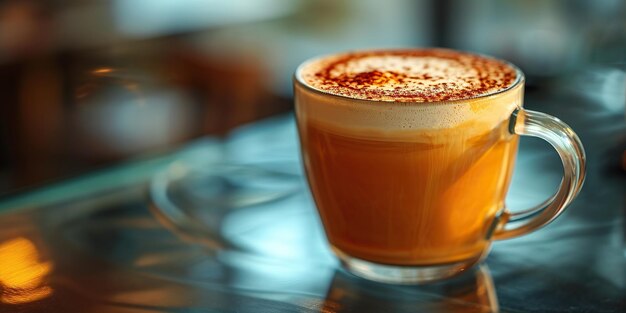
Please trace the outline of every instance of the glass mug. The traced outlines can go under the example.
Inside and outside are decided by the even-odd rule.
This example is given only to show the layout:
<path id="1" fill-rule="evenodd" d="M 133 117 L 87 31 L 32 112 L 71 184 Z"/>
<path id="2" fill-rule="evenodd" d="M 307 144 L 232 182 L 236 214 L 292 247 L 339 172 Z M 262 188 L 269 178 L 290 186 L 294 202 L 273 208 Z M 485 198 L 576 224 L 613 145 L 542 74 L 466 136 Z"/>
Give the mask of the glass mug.
<path id="1" fill-rule="evenodd" d="M 571 128 L 556 118 L 546 114 L 522 109 L 524 75 L 517 67 L 505 62 L 517 72 L 516 79 L 509 87 L 499 92 L 452 101 L 424 102 L 381 102 L 334 94 L 312 87 L 302 77 L 302 68 L 318 59 L 310 59 L 297 69 L 294 79 L 295 109 L 304 165 L 310 187 L 330 245 L 346 270 L 367 279 L 391 283 L 421 283 L 450 277 L 476 264 L 486 257 L 491 241 L 516 237 L 533 231 L 547 224 L 563 212 L 580 191 L 585 175 L 585 154 L 581 142 Z M 511 178 L 520 135 L 537 137 L 546 140 L 556 149 L 563 163 L 564 175 L 557 193 L 538 206 L 519 212 L 507 211 L 504 202 Z M 443 126 L 442 120 L 457 121 Z"/>

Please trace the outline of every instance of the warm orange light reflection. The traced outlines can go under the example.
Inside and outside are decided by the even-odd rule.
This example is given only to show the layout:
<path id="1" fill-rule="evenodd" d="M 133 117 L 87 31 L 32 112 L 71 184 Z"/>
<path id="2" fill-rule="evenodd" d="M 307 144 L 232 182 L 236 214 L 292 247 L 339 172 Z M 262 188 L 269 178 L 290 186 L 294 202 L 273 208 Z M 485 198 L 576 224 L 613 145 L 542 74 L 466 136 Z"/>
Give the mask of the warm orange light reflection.
<path id="1" fill-rule="evenodd" d="M 40 256 L 34 244 L 29 240 L 25 238 L 17 238 L 0 243 L 0 303 L 16 304 L 32 302 L 49 296 L 52 292 L 52 288 L 46 285 L 44 280 L 46 275 L 51 271 L 53 265 L 49 262 L 43 262 L 39 260 Z"/>
<path id="2" fill-rule="evenodd" d="M 93 74 L 98 75 L 109 74 L 113 72 L 113 69 L 109 68 L 99 68 L 92 71 Z"/>

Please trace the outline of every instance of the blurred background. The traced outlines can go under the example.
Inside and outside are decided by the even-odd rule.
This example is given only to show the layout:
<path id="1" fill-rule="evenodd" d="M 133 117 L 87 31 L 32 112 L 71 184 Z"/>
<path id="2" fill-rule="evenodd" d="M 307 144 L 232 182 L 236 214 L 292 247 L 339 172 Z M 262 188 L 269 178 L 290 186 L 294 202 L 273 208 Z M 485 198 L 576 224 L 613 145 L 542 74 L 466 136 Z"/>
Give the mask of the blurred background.
<path id="1" fill-rule="evenodd" d="M 199 137 L 208 135 L 223 137 L 237 126 L 292 110 L 291 75 L 300 62 L 315 55 L 350 49 L 368 48 L 437 46 L 481 52 L 512 61 L 528 75 L 528 91 L 552 87 L 558 80 L 566 88 L 584 91 L 607 111 L 623 115 L 626 99 L 626 1 L 620 0 L 387 0 L 232 0 L 0 0 L 0 194 L 10 193 L 111 165 L 125 160 L 163 154 Z"/>

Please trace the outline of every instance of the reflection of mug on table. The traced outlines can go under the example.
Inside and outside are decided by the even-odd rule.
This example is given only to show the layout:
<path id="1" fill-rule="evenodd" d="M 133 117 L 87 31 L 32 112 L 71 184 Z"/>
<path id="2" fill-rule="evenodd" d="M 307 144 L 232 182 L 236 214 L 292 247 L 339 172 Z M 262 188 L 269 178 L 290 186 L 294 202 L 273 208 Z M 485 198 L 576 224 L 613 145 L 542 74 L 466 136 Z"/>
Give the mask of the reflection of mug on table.
<path id="1" fill-rule="evenodd" d="M 522 109 L 524 77 L 520 70 L 512 65 L 496 59 L 448 50 L 424 50 L 376 51 L 340 54 L 310 60 L 299 67 L 295 79 L 296 111 L 305 166 L 310 186 L 330 243 L 346 268 L 356 274 L 371 279 L 392 282 L 421 282 L 450 276 L 474 264 L 486 255 L 491 241 L 521 235 L 548 223 L 568 205 L 580 190 L 584 176 L 584 151 L 577 137 L 567 125 L 547 115 Z M 520 213 L 511 213 L 505 210 L 504 201 L 512 173 L 518 142 L 518 135 L 538 136 L 550 142 L 557 150 L 565 165 L 565 174 L 559 192 L 543 205 Z M 522 221 L 513 226 L 506 222 Z"/>
<path id="2" fill-rule="evenodd" d="M 499 312 L 499 306 L 495 287 L 487 265 L 479 265 L 449 280 L 422 286 L 401 286 L 377 284 L 362 280 L 356 279 L 340 271 L 336 272 L 332 280 L 322 307 L 321 312 L 358 312 L 362 313 L 375 312 L 468 312 L 476 313 L 481 312 Z"/>

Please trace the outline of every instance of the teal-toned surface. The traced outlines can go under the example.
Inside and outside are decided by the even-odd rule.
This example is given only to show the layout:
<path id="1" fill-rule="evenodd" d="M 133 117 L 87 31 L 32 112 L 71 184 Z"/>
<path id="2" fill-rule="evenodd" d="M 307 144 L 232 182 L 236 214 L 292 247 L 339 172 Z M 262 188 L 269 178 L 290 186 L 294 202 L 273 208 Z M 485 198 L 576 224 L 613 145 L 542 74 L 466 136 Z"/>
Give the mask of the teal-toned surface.
<path id="1" fill-rule="evenodd" d="M 394 286 L 365 281 L 341 271 L 328 248 L 300 169 L 296 129 L 291 115 L 275 118 L 239 129 L 224 140 L 202 139 L 175 153 L 156 158 L 146 159 L 0 200 L 0 312 L 392 312 L 624 312 L 626 287 L 624 236 L 624 213 L 626 209 L 626 175 L 618 168 L 626 137 L 623 108 L 590 92 L 566 86 L 545 91 L 528 91 L 526 107 L 558 116 L 577 130 L 586 148 L 589 162 L 588 177 L 580 196 L 563 216 L 545 228 L 521 238 L 495 243 L 486 264 L 451 281 L 423 286 Z M 521 209 L 546 198 L 555 190 L 563 171 L 553 150 L 541 141 L 523 139 L 508 202 L 511 207 Z"/>

